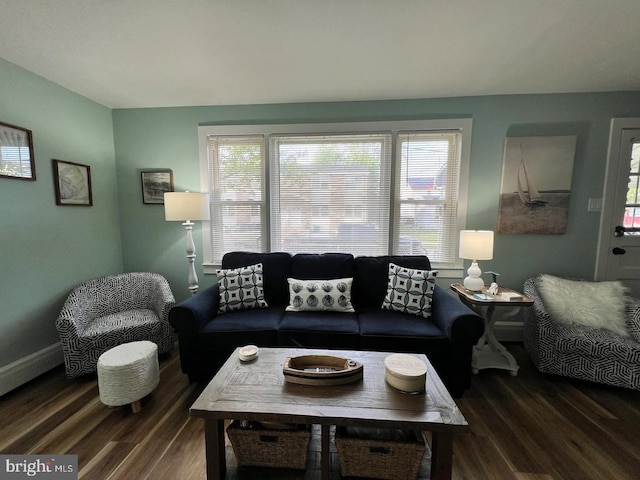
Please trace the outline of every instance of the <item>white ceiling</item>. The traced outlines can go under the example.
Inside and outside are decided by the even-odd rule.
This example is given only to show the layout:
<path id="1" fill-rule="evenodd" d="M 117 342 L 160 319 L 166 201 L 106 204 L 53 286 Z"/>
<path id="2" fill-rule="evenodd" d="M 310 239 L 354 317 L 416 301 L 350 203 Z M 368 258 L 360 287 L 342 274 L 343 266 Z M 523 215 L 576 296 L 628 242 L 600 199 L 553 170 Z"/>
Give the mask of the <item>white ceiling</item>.
<path id="1" fill-rule="evenodd" d="M 640 0 L 0 0 L 0 57 L 104 105 L 114 108 L 416 98 L 502 94 L 640 90 Z"/>

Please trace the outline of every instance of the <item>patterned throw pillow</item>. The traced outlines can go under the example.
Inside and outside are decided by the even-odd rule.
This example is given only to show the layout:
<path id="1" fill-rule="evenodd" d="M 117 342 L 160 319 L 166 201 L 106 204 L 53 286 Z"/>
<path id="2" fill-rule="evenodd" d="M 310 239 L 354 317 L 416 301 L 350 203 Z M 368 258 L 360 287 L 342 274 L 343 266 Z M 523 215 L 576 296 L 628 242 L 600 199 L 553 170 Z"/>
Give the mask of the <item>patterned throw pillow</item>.
<path id="1" fill-rule="evenodd" d="M 301 280 L 292 278 L 288 278 L 290 297 L 290 303 L 286 310 L 289 311 L 326 311 L 355 312 L 351 302 L 351 286 L 354 278 L 345 278 L 326 280 Z"/>
<path id="2" fill-rule="evenodd" d="M 234 269 L 216 270 L 220 294 L 219 308 L 218 313 L 223 313 L 237 310 L 266 307 L 267 304 L 264 298 L 263 279 L 262 272 L 263 265 L 261 263 L 253 265 Z"/>
<path id="3" fill-rule="evenodd" d="M 431 306 L 437 271 L 419 270 L 406 268 L 390 263 L 389 268 L 388 287 L 387 294 L 382 305 L 383 309 L 393 310 L 416 315 L 426 318 L 431 318 Z"/>

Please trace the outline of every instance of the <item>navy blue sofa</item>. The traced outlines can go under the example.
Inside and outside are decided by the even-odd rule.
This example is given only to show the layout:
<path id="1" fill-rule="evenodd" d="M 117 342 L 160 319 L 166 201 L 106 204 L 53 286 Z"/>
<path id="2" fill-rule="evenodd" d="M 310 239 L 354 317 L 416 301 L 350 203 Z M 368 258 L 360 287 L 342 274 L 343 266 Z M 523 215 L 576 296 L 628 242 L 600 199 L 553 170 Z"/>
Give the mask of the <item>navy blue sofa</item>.
<path id="1" fill-rule="evenodd" d="M 433 297 L 431 319 L 381 308 L 387 289 L 389 263 L 415 269 L 430 270 L 430 260 L 425 256 L 398 256 L 356 257 L 343 253 L 305 254 L 230 252 L 223 257 L 222 268 L 227 269 L 262 263 L 265 299 L 269 307 L 218 314 L 219 290 L 217 283 L 174 307 L 170 313 L 170 323 L 178 333 L 181 368 L 191 381 L 205 381 L 211 378 L 236 347 L 249 344 L 265 347 L 295 347 L 425 353 L 453 396 L 459 397 L 471 383 L 471 349 L 484 332 L 482 318 L 443 289 L 436 286 Z M 329 279 L 353 277 L 352 300 L 355 312 L 302 312 L 284 311 L 289 302 L 288 277 L 300 279 Z"/>

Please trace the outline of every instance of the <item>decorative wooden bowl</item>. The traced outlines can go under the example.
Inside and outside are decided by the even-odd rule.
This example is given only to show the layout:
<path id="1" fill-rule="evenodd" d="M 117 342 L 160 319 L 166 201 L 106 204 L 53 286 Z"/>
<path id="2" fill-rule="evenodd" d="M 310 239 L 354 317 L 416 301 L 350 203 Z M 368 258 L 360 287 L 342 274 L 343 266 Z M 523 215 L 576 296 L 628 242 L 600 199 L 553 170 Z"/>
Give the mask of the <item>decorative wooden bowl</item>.
<path id="1" fill-rule="evenodd" d="M 283 371 L 286 382 L 309 385 L 338 385 L 356 382 L 361 380 L 363 376 L 363 364 L 359 362 L 346 358 L 332 355 L 300 355 L 286 358 L 283 367 Z"/>

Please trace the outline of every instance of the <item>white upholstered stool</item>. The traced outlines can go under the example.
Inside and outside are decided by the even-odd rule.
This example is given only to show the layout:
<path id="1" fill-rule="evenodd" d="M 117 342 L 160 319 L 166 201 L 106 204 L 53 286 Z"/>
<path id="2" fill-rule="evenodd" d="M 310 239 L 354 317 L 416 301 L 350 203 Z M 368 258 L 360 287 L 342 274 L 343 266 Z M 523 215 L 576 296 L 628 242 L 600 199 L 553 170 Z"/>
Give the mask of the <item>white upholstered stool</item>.
<path id="1" fill-rule="evenodd" d="M 109 406 L 119 406 L 131 404 L 133 413 L 138 413 L 141 408 L 140 400 L 151 392 L 159 384 L 159 365 L 157 353 L 157 345 L 149 341 L 137 341 L 119 345 L 103 353 L 98 359 L 97 368 L 99 393 L 102 403 Z"/>

